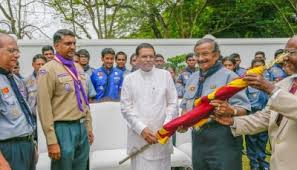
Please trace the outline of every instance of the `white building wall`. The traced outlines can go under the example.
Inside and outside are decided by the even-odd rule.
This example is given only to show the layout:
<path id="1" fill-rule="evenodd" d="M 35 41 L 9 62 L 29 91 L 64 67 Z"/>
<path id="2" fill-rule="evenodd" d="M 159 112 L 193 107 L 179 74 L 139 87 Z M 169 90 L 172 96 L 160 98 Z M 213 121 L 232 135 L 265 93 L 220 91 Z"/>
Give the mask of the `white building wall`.
<path id="1" fill-rule="evenodd" d="M 108 47 L 113 48 L 116 52 L 123 51 L 128 54 L 129 57 L 134 52 L 137 45 L 144 42 L 151 43 L 155 48 L 156 52 L 162 54 L 166 58 L 186 53 L 193 52 L 194 46 L 198 39 L 144 39 L 130 40 L 117 39 L 113 40 L 78 40 L 77 45 L 77 50 L 83 48 L 87 49 L 90 53 L 91 57 L 90 65 L 96 68 L 101 65 L 101 50 Z M 271 60 L 275 51 L 280 48 L 284 48 L 288 38 L 275 38 L 273 39 L 216 39 L 220 46 L 221 52 L 223 56 L 229 55 L 234 52 L 240 53 L 242 60 L 242 67 L 248 67 L 256 51 L 265 51 L 267 60 Z M 33 56 L 38 53 L 41 53 L 41 47 L 45 45 L 52 45 L 52 40 L 19 40 L 18 42 L 21 52 L 21 56 L 20 60 L 21 71 L 22 75 L 27 76 L 32 72 L 32 67 L 31 65 Z M 130 67 L 129 63 L 127 66 Z"/>

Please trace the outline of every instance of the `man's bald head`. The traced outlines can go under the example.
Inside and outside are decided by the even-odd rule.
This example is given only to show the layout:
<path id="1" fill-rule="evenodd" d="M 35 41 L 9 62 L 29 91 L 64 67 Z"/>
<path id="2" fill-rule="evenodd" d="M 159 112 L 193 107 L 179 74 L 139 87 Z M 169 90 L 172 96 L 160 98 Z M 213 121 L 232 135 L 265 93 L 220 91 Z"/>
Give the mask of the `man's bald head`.
<path id="1" fill-rule="evenodd" d="M 15 66 L 17 61 L 20 56 L 19 51 L 16 40 L 11 36 L 7 34 L 3 33 L 0 33 L 0 67 L 4 69 L 9 71 L 10 70 Z"/>
<path id="2" fill-rule="evenodd" d="M 0 33 L 0 48 L 3 48 L 4 44 L 5 41 L 6 43 L 6 40 L 10 39 L 15 40 L 14 37 L 11 36 L 11 35 L 4 33 Z"/>
<path id="3" fill-rule="evenodd" d="M 289 68 L 289 72 L 292 73 L 297 73 L 297 35 L 296 35 L 294 36 L 287 41 L 289 42 L 287 42 L 285 51 L 289 52 L 288 53 L 284 59 L 285 62 L 285 66 L 284 66 L 287 71 Z"/>
<path id="4" fill-rule="evenodd" d="M 293 37 L 289 39 L 286 45 L 286 48 L 295 49 L 297 49 L 297 35 L 294 35 Z"/>

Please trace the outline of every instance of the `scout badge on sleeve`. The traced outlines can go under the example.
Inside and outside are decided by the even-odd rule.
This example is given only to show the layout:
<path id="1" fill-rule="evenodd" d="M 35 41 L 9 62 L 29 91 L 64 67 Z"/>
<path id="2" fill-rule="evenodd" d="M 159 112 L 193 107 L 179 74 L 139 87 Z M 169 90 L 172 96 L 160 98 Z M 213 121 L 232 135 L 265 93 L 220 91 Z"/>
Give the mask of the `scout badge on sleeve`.
<path id="1" fill-rule="evenodd" d="M 10 91 L 8 87 L 3 87 L 5 88 L 1 89 L 1 91 L 3 95 L 4 99 L 5 98 L 9 97 L 9 93 Z"/>
<path id="2" fill-rule="evenodd" d="M 65 90 L 68 92 L 70 92 L 71 88 L 70 84 L 69 83 L 65 83 L 64 86 Z"/>

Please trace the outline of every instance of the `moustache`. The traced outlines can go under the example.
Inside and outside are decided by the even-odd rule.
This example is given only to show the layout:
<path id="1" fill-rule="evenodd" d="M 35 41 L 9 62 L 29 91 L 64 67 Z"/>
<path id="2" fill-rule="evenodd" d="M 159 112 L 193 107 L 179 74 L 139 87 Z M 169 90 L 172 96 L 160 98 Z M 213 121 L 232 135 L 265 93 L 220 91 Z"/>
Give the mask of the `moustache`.
<path id="1" fill-rule="evenodd" d="M 203 64 L 208 62 L 208 60 L 198 60 L 197 63 L 199 64 Z"/>

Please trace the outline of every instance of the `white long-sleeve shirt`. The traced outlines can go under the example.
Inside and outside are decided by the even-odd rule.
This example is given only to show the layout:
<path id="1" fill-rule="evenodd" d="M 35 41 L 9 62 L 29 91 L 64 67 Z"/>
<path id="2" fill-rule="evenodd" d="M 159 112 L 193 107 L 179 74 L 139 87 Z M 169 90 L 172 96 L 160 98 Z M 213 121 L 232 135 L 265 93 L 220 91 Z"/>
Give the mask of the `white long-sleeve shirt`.
<path id="1" fill-rule="evenodd" d="M 169 72 L 161 69 L 153 68 L 150 72 L 145 72 L 140 69 L 126 76 L 122 87 L 121 98 L 121 109 L 123 117 L 127 120 L 128 126 L 128 139 L 127 143 L 128 153 L 131 153 L 146 144 L 146 141 L 141 137 L 141 133 L 146 126 L 155 133 L 166 123 L 176 117 L 178 114 L 177 94 L 175 86 L 171 76 Z M 155 144 L 140 155 L 144 156 L 147 159 L 155 160 L 156 159 L 161 159 L 169 155 L 172 151 L 172 145 L 170 141 L 166 145 Z"/>

